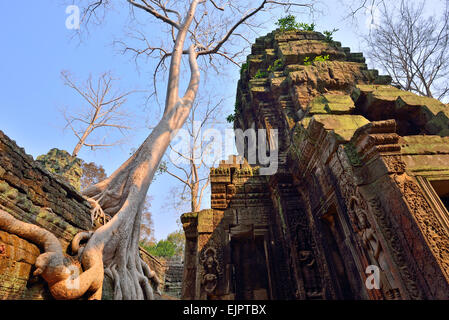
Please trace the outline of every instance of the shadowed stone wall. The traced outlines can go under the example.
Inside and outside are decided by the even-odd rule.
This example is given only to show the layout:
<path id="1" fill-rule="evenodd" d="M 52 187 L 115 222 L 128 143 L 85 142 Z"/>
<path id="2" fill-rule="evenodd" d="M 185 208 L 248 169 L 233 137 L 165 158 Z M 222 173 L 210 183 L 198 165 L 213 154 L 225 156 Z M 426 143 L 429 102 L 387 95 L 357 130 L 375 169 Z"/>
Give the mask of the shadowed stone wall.
<path id="1" fill-rule="evenodd" d="M 90 211 L 90 205 L 84 198 L 67 180 L 71 181 L 71 177 L 80 177 L 80 169 L 71 162 L 66 164 L 70 167 L 70 177 L 63 178 L 46 170 L 40 163 L 28 155 L 0 130 L 0 209 L 6 211 L 19 220 L 39 226 L 53 233 L 60 241 L 65 252 L 70 255 L 69 245 L 75 235 L 79 232 L 93 229 Z M 45 282 L 39 277 L 33 277 L 34 264 L 41 251 L 37 246 L 16 236 L 0 230 L 0 299 L 52 299 L 49 293 Z M 145 252 L 141 252 L 142 257 L 157 274 L 160 279 L 164 280 L 166 267 L 159 260 Z M 65 152 L 53 149 L 49 154 L 39 159 L 45 160 L 46 164 L 57 171 L 59 164 L 52 162 L 66 156 Z"/>
<path id="2" fill-rule="evenodd" d="M 266 129 L 268 141 L 274 129 L 278 130 L 278 171 L 271 176 L 260 176 L 258 164 L 249 165 L 234 158 L 211 170 L 211 210 L 185 214 L 182 219 L 187 239 L 183 293 L 183 297 L 189 299 L 371 299 L 449 299 L 449 107 L 439 101 L 400 90 L 390 85 L 390 78 L 368 68 L 362 53 L 352 53 L 338 42 L 326 42 L 323 35 L 315 32 L 295 31 L 282 32 L 278 30 L 257 39 L 242 69 L 237 91 L 234 128 L 239 129 Z M 372 266 L 378 269 L 379 288 L 365 286 Z M 312 62 L 316 56 L 329 56 L 329 60 L 304 63 L 305 59 Z"/>
<path id="3" fill-rule="evenodd" d="M 60 241 L 65 251 L 74 237 L 78 232 L 91 229 L 92 225 L 89 204 L 73 187 L 59 177 L 48 172 L 21 148 L 0 131 L 0 208 L 20 220 L 37 225 L 53 233 Z M 33 265 L 40 251 L 35 245 L 14 235 L 0 231 L 0 299 L 40 299 L 49 298 L 43 279 L 32 277 Z"/>

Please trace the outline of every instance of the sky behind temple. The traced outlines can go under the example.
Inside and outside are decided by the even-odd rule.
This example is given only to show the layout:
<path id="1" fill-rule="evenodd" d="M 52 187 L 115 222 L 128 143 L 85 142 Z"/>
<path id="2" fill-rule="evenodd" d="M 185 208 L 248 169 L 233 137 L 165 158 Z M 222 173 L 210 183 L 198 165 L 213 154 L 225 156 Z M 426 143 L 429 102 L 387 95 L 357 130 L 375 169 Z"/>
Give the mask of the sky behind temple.
<path id="1" fill-rule="evenodd" d="M 122 35 L 123 26 L 128 16 L 128 11 L 113 11 L 103 25 L 92 29 L 81 44 L 65 26 L 67 15 L 65 11 L 66 7 L 57 0 L 40 0 L 38 1 L 26 1 L 26 5 L 20 1 L 1 1 L 0 38 L 1 42 L 0 61 L 0 129 L 35 158 L 55 147 L 71 152 L 76 144 L 76 139 L 69 130 L 64 130 L 64 120 L 59 111 L 63 107 L 80 107 L 81 100 L 75 93 L 63 84 L 60 75 L 61 70 L 69 70 L 79 79 L 84 81 L 90 73 L 94 75 L 110 70 L 120 78 L 119 88 L 124 90 L 135 89 L 148 89 L 154 65 L 152 61 L 141 63 L 138 69 L 131 56 L 121 54 L 112 44 L 113 40 Z M 124 146 L 92 151 L 86 147 L 81 150 L 79 158 L 101 164 L 109 175 L 129 157 L 130 150 L 139 146 L 149 133 L 144 120 L 155 120 L 160 115 L 158 106 L 145 104 L 145 93 L 133 95 L 128 101 L 127 108 L 136 115 L 135 128 Z M 342 18 L 347 14 L 339 1 L 321 1 L 320 10 L 313 18 L 304 14 L 296 20 L 316 23 L 318 31 L 339 29 L 334 38 L 345 46 L 350 46 L 353 52 L 359 51 L 362 47 L 358 31 L 366 32 L 367 18 L 361 17 L 356 25 Z M 158 177 L 151 186 L 149 192 L 153 199 L 152 208 L 156 239 L 161 239 L 177 228 L 176 221 L 181 213 L 166 209 L 170 186 L 177 182 L 166 174 Z M 228 65 L 226 81 L 217 86 L 213 80 L 214 74 L 210 75 L 212 90 L 218 90 L 225 96 L 235 96 L 239 71 L 236 66 Z M 223 118 L 233 112 L 233 97 L 224 108 Z M 266 22 L 266 29 L 259 35 L 264 35 L 275 28 L 274 21 Z M 207 207 L 211 204 L 208 194 L 202 206 Z M 165 84 L 161 81 L 158 88 L 163 91 Z M 283 17 L 283 12 L 279 11 L 278 18 Z"/>

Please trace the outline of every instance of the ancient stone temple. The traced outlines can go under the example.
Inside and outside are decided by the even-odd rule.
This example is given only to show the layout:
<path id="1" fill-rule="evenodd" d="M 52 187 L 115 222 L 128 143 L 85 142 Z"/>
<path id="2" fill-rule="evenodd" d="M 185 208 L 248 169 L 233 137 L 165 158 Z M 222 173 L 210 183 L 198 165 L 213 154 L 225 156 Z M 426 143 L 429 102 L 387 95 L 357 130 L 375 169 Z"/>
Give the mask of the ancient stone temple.
<path id="1" fill-rule="evenodd" d="M 98 227 L 99 221 L 93 221 L 91 214 L 91 204 L 74 188 L 80 184 L 75 178 L 81 176 L 80 168 L 70 156 L 61 162 L 56 160 L 63 159 L 67 153 L 54 149 L 46 156 L 40 157 L 37 162 L 0 130 L 0 211 L 6 212 L 16 219 L 33 225 L 50 232 L 58 239 L 64 252 L 66 260 L 71 258 L 70 245 L 73 239 L 79 232 L 92 230 Z M 40 277 L 33 274 L 36 269 L 35 263 L 43 248 L 39 248 L 36 244 L 0 228 L 0 300 L 17 300 L 22 299 L 31 300 L 54 299 L 49 291 L 47 283 Z M 164 290 L 165 274 L 167 268 L 165 264 L 142 249 L 140 253 L 142 258 L 156 274 L 160 282 L 160 289 Z M 111 299 L 113 290 L 110 282 L 106 278 L 103 290 L 103 299 Z M 62 168 L 67 175 L 53 174 Z M 166 297 L 155 295 L 158 299 Z"/>
<path id="2" fill-rule="evenodd" d="M 277 145 L 279 154 L 277 173 L 270 175 L 260 175 L 260 164 L 250 165 L 235 158 L 211 170 L 211 209 L 182 215 L 182 220 L 187 239 L 183 288 L 183 299 L 449 299 L 449 106 L 430 98 L 422 97 L 391 87 L 389 78 L 367 68 L 364 57 L 315 32 L 275 32 L 257 40 L 241 71 L 241 78 L 238 85 L 234 125 L 236 129 L 266 129 L 268 141 L 278 129 Z"/>

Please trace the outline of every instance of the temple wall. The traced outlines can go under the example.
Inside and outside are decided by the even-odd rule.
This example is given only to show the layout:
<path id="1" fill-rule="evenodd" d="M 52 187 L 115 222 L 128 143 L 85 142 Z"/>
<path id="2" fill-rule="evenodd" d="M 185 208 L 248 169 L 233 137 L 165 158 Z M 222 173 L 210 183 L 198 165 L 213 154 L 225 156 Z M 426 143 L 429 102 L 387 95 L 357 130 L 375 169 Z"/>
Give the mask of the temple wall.
<path id="1" fill-rule="evenodd" d="M 0 131 L 0 209 L 5 211 L 19 220 L 39 226 L 49 231 L 59 239 L 65 253 L 70 254 L 69 244 L 78 232 L 93 230 L 90 211 L 90 204 L 68 183 L 60 177 L 49 172 L 45 169 L 13 141 Z M 0 299 L 24 299 L 28 300 L 43 299 L 52 299 L 42 278 L 33 276 L 34 264 L 41 251 L 36 245 L 9 233 L 0 230 Z M 165 267 L 159 260 L 143 251 L 141 254 L 152 270 L 155 270 L 159 278 L 163 280 L 165 276 Z"/>
<path id="2" fill-rule="evenodd" d="M 278 30 L 257 39 L 242 69 L 236 97 L 234 129 L 267 129 L 267 138 L 273 137 L 272 130 L 278 129 L 278 170 L 274 175 L 260 176 L 260 162 L 249 165 L 234 158 L 211 170 L 211 216 L 205 220 L 199 214 L 189 214 L 184 227 L 194 249 L 186 253 L 189 269 L 184 275 L 185 283 L 194 284 L 196 289 L 188 297 L 199 299 L 296 299 L 306 300 L 339 299 L 389 300 L 412 299 L 449 299 L 449 107 L 437 100 L 418 96 L 389 85 L 390 78 L 368 68 L 362 53 L 352 53 L 338 42 L 325 40 L 320 33 L 298 31 L 282 32 Z M 203 257 L 208 248 L 216 248 L 216 266 L 209 268 Z M 368 286 L 372 272 L 377 272 L 379 287 Z M 304 64 L 306 56 L 311 61 L 318 56 L 329 56 L 329 60 Z M 248 161 L 250 153 L 242 154 Z M 221 219 L 220 223 L 205 222 Z M 208 229 L 206 236 L 199 231 Z"/>
<path id="3" fill-rule="evenodd" d="M 91 229 L 90 206 L 80 194 L 71 186 L 58 177 L 48 172 L 37 163 L 2 132 L 0 130 L 0 209 L 9 213 L 19 220 L 39 226 L 51 232 L 60 240 L 65 251 L 76 233 Z M 0 231 L 0 288 L 0 299 L 48 299 L 49 295 L 45 288 L 43 280 L 32 276 L 32 267 L 40 251 L 35 245 L 14 235 Z M 30 282 L 34 284 L 28 288 Z"/>

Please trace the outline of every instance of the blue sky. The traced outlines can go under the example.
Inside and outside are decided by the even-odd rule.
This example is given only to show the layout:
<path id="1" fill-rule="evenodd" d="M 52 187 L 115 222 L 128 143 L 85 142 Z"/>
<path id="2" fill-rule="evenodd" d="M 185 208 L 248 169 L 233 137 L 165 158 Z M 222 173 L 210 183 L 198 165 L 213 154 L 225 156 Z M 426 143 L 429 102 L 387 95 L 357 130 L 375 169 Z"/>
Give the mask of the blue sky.
<path id="1" fill-rule="evenodd" d="M 0 129 L 35 158 L 39 155 L 44 154 L 54 147 L 72 151 L 77 141 L 70 131 L 63 131 L 64 121 L 58 110 L 62 107 L 79 107 L 81 101 L 69 88 L 64 86 L 60 76 L 61 70 L 69 70 L 81 80 L 86 78 L 90 73 L 95 74 L 110 70 L 120 78 L 119 87 L 124 90 L 131 89 L 149 89 L 154 62 L 142 63 L 138 71 L 132 57 L 120 53 L 112 44 L 113 40 L 123 35 L 123 25 L 127 18 L 128 11 L 113 11 L 104 25 L 91 29 L 89 35 L 80 43 L 65 26 L 66 15 L 65 6 L 56 0 L 40 0 L 28 1 L 26 5 L 17 1 L 1 1 L 0 37 L 2 44 L 0 55 Z M 159 107 L 152 105 L 144 106 L 145 98 L 144 94 L 136 94 L 128 101 L 127 108 L 136 114 L 136 127 L 124 146 L 92 151 L 85 148 L 79 153 L 80 158 L 102 164 L 109 175 L 126 160 L 131 149 L 137 147 L 149 133 L 149 129 L 145 127 L 145 119 L 157 119 Z M 343 20 L 344 12 L 341 5 L 335 1 L 327 1 L 320 6 L 321 14 L 316 14 L 314 20 L 306 15 L 298 19 L 305 22 L 315 21 L 318 31 L 339 28 L 334 38 L 355 51 L 360 49 L 361 45 L 354 26 Z M 176 220 L 181 213 L 172 211 L 166 208 L 168 190 L 177 181 L 166 175 L 157 178 L 150 188 L 149 192 L 153 198 L 152 208 L 156 238 L 161 239 L 177 228 Z M 221 82 L 220 89 L 224 95 L 233 95 L 237 86 L 238 68 L 229 64 L 226 81 Z M 274 21 L 269 21 L 262 36 L 275 28 Z M 224 107 L 224 114 L 230 114 L 233 109 L 232 98 L 230 103 Z M 358 24 L 363 32 L 365 25 L 363 18 Z M 158 87 L 163 91 L 165 85 L 162 81 Z M 279 18 L 284 14 L 279 11 Z M 210 203 L 206 200 L 205 207 Z"/>

